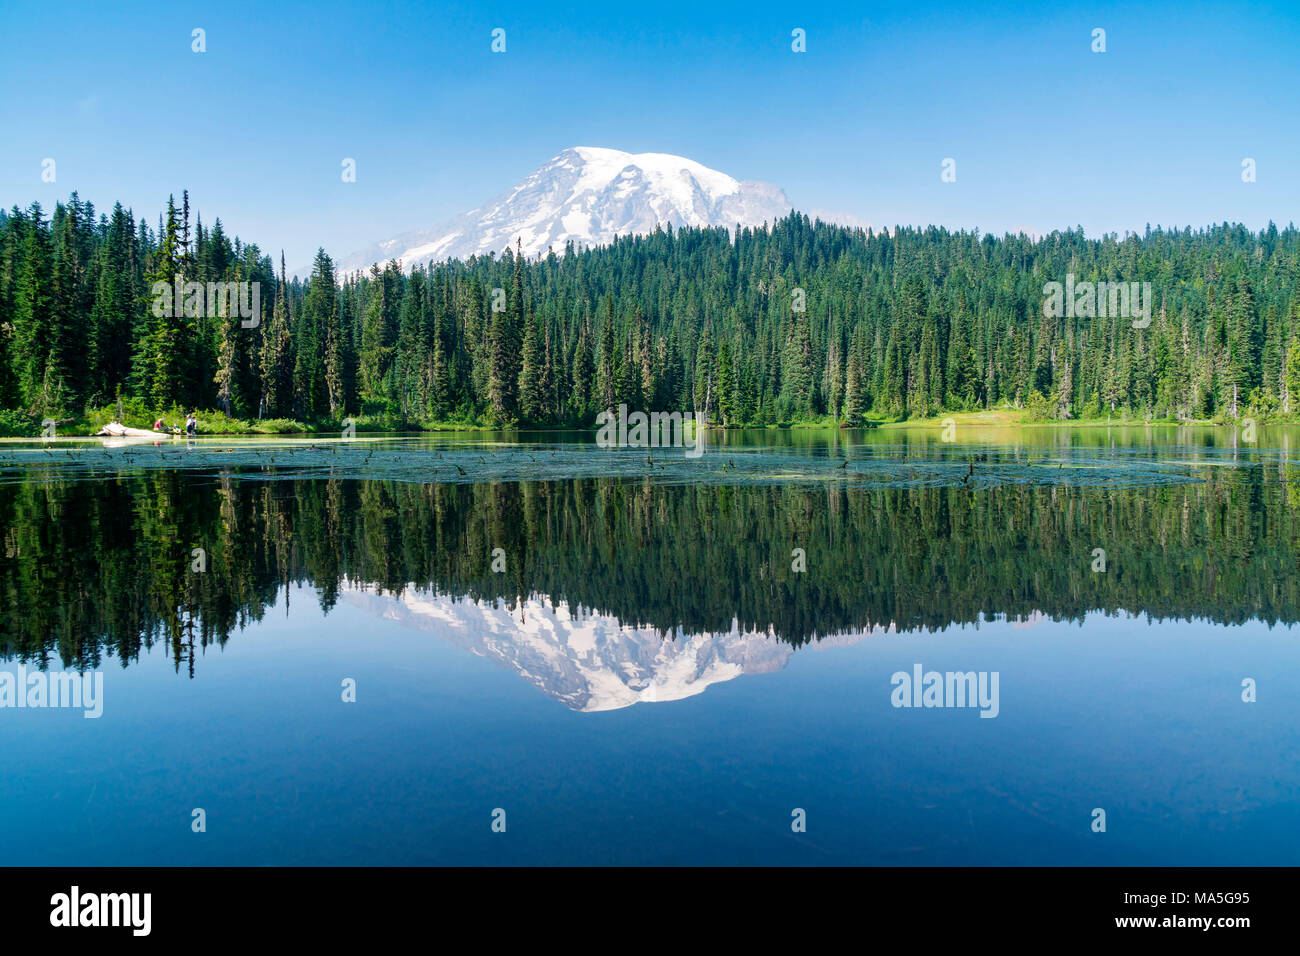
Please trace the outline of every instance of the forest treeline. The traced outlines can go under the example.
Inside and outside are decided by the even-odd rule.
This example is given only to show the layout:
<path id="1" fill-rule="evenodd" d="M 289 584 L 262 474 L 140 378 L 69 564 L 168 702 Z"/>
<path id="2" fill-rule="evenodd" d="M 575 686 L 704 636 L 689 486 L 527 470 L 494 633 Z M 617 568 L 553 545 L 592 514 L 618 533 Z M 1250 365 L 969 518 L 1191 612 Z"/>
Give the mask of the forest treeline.
<path id="1" fill-rule="evenodd" d="M 907 631 L 977 624 L 990 616 L 1080 621 L 1091 612 L 1146 614 L 1155 619 L 1290 623 L 1300 620 L 1300 477 L 1281 461 L 1272 467 L 1210 470 L 1199 482 L 1134 488 L 1004 485 L 977 494 L 961 486 L 870 489 L 749 486 L 702 488 L 603 478 L 551 482 L 435 483 L 341 479 L 263 480 L 162 471 L 91 482 L 37 480 L 0 485 L 0 657 L 96 668 L 108 654 L 125 664 L 159 642 L 168 647 L 178 667 L 194 665 L 194 650 L 220 643 L 288 597 L 286 585 L 314 585 L 321 608 L 333 609 L 342 590 L 360 586 L 400 595 L 412 586 L 454 598 L 518 606 L 519 599 L 538 595 L 672 635 L 757 630 L 797 645 L 820 636 L 881 626 Z M 1094 548 L 1106 550 L 1107 573 L 1094 572 Z M 792 566 L 794 547 L 805 549 L 806 570 Z M 497 547 L 506 555 L 506 572 L 492 570 Z M 196 571 L 194 548 L 206 551 L 206 566 Z"/>
<path id="2" fill-rule="evenodd" d="M 0 213 L 0 407 L 28 416 L 64 419 L 129 399 L 140 409 L 211 408 L 234 418 L 319 422 L 366 415 L 388 424 L 589 425 L 604 406 L 703 412 L 719 425 L 924 418 L 943 412 L 1013 406 L 1034 418 L 1204 419 L 1291 415 L 1300 389 L 1300 233 L 1292 226 L 1253 232 L 1236 224 L 1088 239 L 1079 228 L 1036 238 L 908 228 L 878 233 L 826 224 L 795 212 L 770 227 L 666 229 L 590 251 L 565 248 L 533 262 L 511 252 L 462 262 L 390 264 L 342 277 L 322 248 L 307 280 L 287 278 L 283 262 L 192 214 L 188 194 L 170 201 L 154 226 L 118 205 L 104 215 L 74 194 L 48 214 L 37 204 Z M 1151 283 L 1151 326 L 1136 329 L 1128 318 L 1044 317 L 1044 284 L 1074 280 Z M 261 290 L 259 315 L 249 322 L 228 306 L 222 314 L 156 314 L 154 284 L 256 282 Z"/>

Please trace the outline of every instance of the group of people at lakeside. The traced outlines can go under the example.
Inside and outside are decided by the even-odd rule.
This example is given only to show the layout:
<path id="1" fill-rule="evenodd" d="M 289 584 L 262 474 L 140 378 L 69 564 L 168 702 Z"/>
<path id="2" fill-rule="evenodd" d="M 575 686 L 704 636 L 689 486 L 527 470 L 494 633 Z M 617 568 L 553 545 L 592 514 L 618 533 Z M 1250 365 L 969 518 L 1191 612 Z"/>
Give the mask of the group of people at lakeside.
<path id="1" fill-rule="evenodd" d="M 190 438 L 196 437 L 197 433 L 197 420 L 196 413 L 192 412 L 187 415 L 185 423 L 185 435 Z M 169 430 L 162 417 L 160 416 L 153 425 L 153 431 L 165 432 Z"/>

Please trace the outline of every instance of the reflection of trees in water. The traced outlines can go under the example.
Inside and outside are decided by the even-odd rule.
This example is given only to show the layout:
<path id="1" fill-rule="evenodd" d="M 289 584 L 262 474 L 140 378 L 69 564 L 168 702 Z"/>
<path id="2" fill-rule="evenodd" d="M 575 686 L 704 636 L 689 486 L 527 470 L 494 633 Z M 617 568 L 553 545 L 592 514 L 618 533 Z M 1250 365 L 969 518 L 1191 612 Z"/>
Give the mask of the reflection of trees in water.
<path id="1" fill-rule="evenodd" d="M 264 615 L 286 584 L 312 583 L 328 611 L 345 580 L 396 593 L 411 583 L 462 598 L 515 602 L 520 595 L 539 594 L 615 616 L 624 623 L 694 632 L 758 627 L 795 644 L 823 634 L 893 622 L 903 630 L 975 622 L 983 613 L 1077 619 L 1090 610 L 1146 612 L 1158 618 L 1204 617 L 1223 622 L 1300 620 L 1295 556 L 1300 537 L 1296 498 L 1277 469 L 1256 469 L 1213 476 L 1201 483 L 1138 489 L 1003 486 L 983 492 L 950 487 L 861 490 L 757 487 L 667 487 L 599 479 L 523 484 L 435 485 L 343 480 L 237 481 L 159 472 L 98 482 L 0 485 L 0 654 L 86 667 L 108 653 L 128 661 L 159 641 L 167 642 L 178 668 L 201 649 Z M 500 546 L 507 554 L 507 573 L 491 572 L 491 551 Z M 791 549 L 806 549 L 807 572 L 791 572 Z M 1092 573 L 1092 549 L 1107 550 L 1107 573 Z M 191 571 L 192 548 L 206 549 L 207 571 Z"/>

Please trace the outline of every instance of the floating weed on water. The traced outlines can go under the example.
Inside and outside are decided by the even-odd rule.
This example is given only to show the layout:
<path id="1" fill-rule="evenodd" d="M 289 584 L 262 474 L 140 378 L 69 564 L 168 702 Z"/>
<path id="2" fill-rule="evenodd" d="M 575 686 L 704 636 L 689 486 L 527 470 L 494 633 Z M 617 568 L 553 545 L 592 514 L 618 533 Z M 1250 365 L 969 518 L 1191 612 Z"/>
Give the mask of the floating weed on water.
<path id="1" fill-rule="evenodd" d="M 257 439 L 178 443 L 63 440 L 57 454 L 31 443 L 0 444 L 0 483 L 57 480 L 96 480 L 154 470 L 181 470 L 246 480 L 367 479 L 422 483 L 460 483 L 563 480 L 582 478 L 647 481 L 659 484 L 829 486 L 856 488 L 889 487 L 953 487 L 973 491 L 1005 485 L 1048 485 L 1130 487 L 1197 482 L 1206 467 L 1238 469 L 1286 463 L 1284 453 L 1253 448 L 1247 456 L 1232 448 L 1185 447 L 1057 450 L 1051 456 L 1007 447 L 939 445 L 923 447 L 884 444 L 855 447 L 846 455 L 779 448 L 730 448 L 691 458 L 679 449 L 602 448 L 587 442 L 512 443 L 496 441 L 417 438 L 338 439 Z"/>

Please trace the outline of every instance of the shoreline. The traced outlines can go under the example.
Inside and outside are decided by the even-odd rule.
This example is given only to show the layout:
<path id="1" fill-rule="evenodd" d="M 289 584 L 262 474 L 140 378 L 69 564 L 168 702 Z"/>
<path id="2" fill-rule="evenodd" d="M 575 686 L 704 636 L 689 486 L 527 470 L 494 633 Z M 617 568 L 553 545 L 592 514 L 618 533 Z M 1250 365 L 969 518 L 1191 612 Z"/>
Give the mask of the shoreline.
<path id="1" fill-rule="evenodd" d="M 821 431 L 848 432 L 911 429 L 942 429 L 951 425 L 963 429 L 1006 430 L 1100 428 L 1242 428 L 1253 422 L 1256 427 L 1300 425 L 1300 416 L 1287 416 L 1281 419 L 1244 415 L 1234 420 L 1199 419 L 1189 420 L 1112 418 L 1026 420 L 1024 411 L 1007 408 L 997 410 L 953 412 L 922 419 L 868 419 L 855 426 L 829 420 L 765 424 L 722 425 L 715 423 L 705 426 L 711 432 L 772 431 Z M 261 422 L 225 418 L 218 412 L 209 417 L 200 413 L 198 438 L 314 436 L 324 438 L 344 432 L 343 421 L 308 423 L 280 418 Z M 353 435 L 375 434 L 432 435 L 442 433 L 468 434 L 512 432 L 537 433 L 596 433 L 600 425 L 548 425 L 492 424 L 451 421 L 384 425 L 373 421 L 353 423 Z M 65 422 L 56 429 L 56 438 L 95 438 L 93 432 L 102 426 L 103 412 Z M 33 433 L 22 435 L 0 435 L 0 440 L 41 440 L 39 429 L 33 424 Z"/>

